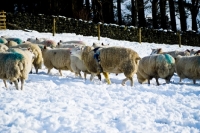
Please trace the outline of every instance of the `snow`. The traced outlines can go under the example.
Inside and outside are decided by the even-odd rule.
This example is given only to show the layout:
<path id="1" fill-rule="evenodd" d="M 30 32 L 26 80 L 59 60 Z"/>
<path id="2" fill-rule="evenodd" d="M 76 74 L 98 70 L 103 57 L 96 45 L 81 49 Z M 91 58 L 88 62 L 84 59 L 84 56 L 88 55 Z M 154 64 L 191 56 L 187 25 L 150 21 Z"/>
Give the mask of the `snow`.
<path id="1" fill-rule="evenodd" d="M 136 75 L 134 75 L 134 84 L 131 88 L 129 80 L 124 87 L 120 82 L 126 77 L 122 74 L 116 75 L 110 74 L 112 85 L 107 85 L 102 74 L 102 82 L 95 77 L 94 81 L 90 81 L 88 74 L 86 82 L 83 78 L 75 77 L 75 74 L 69 71 L 62 71 L 63 76 L 59 76 L 58 70 L 52 69 L 48 76 L 47 69 L 43 66 L 37 75 L 33 70 L 33 74 L 29 74 L 28 80 L 25 81 L 24 90 L 16 90 L 14 85 L 8 84 L 7 90 L 0 79 L 0 132 L 3 133 L 142 133 L 150 132 L 153 133 L 200 133 L 200 82 L 194 85 L 191 79 L 185 79 L 180 83 L 177 74 L 173 76 L 170 83 L 167 85 L 163 79 L 159 79 L 161 85 L 157 87 L 155 80 L 152 80 L 150 85 L 138 83 Z M 52 33 L 40 33 L 36 31 L 28 32 L 17 30 L 10 30 L 0 30 L 0 36 L 4 35 L 21 38 L 23 40 L 30 38 L 48 38 L 57 41 L 63 40 L 64 41 L 81 40 L 87 42 L 88 46 L 95 42 L 108 44 L 111 46 L 121 46 L 133 49 L 142 57 L 149 55 L 151 52 L 151 48 L 163 48 L 164 51 L 194 49 L 199 50 L 199 47 L 183 46 L 181 47 L 177 44 L 172 45 L 164 44 L 159 44 L 142 42 L 141 44 L 137 42 L 132 42 L 101 37 L 99 42 L 97 37 L 77 35 L 73 33 L 65 33 L 52 35 Z"/>

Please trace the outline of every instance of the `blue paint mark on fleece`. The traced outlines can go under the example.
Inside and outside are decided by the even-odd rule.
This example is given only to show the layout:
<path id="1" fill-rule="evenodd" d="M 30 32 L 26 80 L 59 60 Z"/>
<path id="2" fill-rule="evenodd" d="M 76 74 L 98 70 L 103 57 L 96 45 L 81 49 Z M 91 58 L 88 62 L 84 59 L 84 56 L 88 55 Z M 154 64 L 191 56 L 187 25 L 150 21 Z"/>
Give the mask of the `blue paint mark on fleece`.
<path id="1" fill-rule="evenodd" d="M 24 58 L 22 54 L 15 52 L 7 54 L 6 55 L 4 59 L 6 60 L 13 59 L 18 60 L 22 60 Z"/>
<path id="2" fill-rule="evenodd" d="M 21 39 L 17 38 L 10 38 L 10 40 L 14 41 L 18 44 L 22 44 L 23 42 Z"/>
<path id="3" fill-rule="evenodd" d="M 164 54 L 166 61 L 170 64 L 174 63 L 173 57 L 168 54 Z"/>
<path id="4" fill-rule="evenodd" d="M 3 39 L 0 38 L 0 43 L 5 43 Z"/>

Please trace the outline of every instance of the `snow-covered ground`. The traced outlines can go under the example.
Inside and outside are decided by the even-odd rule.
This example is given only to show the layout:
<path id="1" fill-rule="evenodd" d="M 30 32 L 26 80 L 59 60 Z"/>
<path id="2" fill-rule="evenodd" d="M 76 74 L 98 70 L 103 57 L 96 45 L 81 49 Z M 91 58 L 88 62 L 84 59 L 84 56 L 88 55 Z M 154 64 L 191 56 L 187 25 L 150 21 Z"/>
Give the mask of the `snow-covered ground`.
<path id="1" fill-rule="evenodd" d="M 148 133 L 200 133 L 200 84 L 199 80 L 195 86 L 191 80 L 185 79 L 179 84 L 179 77 L 175 74 L 172 78 L 170 83 L 166 84 L 164 80 L 159 79 L 161 85 L 157 87 L 155 80 L 152 80 L 150 85 L 146 84 L 139 84 L 136 75 L 134 75 L 134 86 L 131 87 L 129 82 L 123 87 L 120 82 L 126 77 L 122 74 L 116 75 L 110 74 L 112 84 L 108 86 L 104 80 L 100 81 L 96 78 L 91 82 L 88 74 L 86 82 L 83 78 L 76 77 L 71 71 L 62 71 L 64 76 L 59 76 L 59 72 L 53 68 L 48 76 L 47 70 L 43 65 L 43 69 L 39 69 L 39 74 L 29 74 L 29 78 L 25 82 L 23 91 L 16 90 L 14 86 L 9 84 L 7 90 L 4 85 L 1 79 L 0 82 L 0 133 Z M 95 42 L 104 43 L 113 46 L 121 46 L 130 48 L 139 53 L 140 57 L 148 56 L 151 52 L 151 48 L 163 48 L 164 51 L 194 49 L 200 49 L 199 47 L 183 46 L 181 48 L 176 44 L 172 45 L 148 43 L 141 43 L 110 39 L 101 37 L 99 42 L 97 37 L 77 35 L 72 33 L 57 34 L 53 37 L 51 33 L 40 33 L 36 31 L 26 32 L 19 30 L 0 30 L 0 36 L 4 35 L 21 38 L 23 40 L 30 38 L 48 38 L 57 41 L 64 40 L 62 41 L 81 40 L 87 42 L 88 46 Z"/>

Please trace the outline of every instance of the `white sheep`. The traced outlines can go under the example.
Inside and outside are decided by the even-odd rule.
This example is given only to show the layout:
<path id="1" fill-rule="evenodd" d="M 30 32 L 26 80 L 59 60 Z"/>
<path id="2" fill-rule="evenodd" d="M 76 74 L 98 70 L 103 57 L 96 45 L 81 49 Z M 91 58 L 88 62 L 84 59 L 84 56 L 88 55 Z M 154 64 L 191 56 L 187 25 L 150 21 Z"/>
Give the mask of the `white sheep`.
<path id="1" fill-rule="evenodd" d="M 87 69 L 85 65 L 82 60 L 81 61 L 78 57 L 71 55 L 70 57 L 71 65 L 70 63 L 71 68 L 75 74 L 80 76 L 81 77 L 82 77 L 81 74 L 82 71 L 84 74 L 84 78 L 86 81 L 86 76 L 87 74 L 91 74 Z M 96 75 L 98 76 L 99 80 L 101 80 L 101 75 L 100 74 Z"/>
<path id="2" fill-rule="evenodd" d="M 11 41 L 6 41 L 8 42 L 4 44 L 8 47 L 17 46 L 19 44 L 17 42 L 10 40 Z"/>
<path id="3" fill-rule="evenodd" d="M 4 44 L 8 42 L 7 41 L 5 38 L 1 37 L 0 38 L 0 43 Z"/>
<path id="4" fill-rule="evenodd" d="M 196 79 L 200 79 L 200 56 L 186 56 L 188 57 L 182 56 L 178 56 L 174 59 L 176 60 L 175 63 L 175 67 L 177 74 L 180 78 L 180 83 L 181 81 L 181 80 L 185 78 L 192 79 L 194 84 L 196 83 Z"/>
<path id="5" fill-rule="evenodd" d="M 30 48 L 32 51 L 35 57 L 34 58 L 33 65 L 36 71 L 37 74 L 38 72 L 38 70 L 41 69 L 43 61 L 43 59 L 41 49 L 37 44 L 31 43 L 25 43 L 15 46 L 9 47 L 12 48 L 21 48 L 19 47 L 24 48 Z M 31 72 L 32 74 L 32 69 Z"/>
<path id="6" fill-rule="evenodd" d="M 84 45 L 85 47 L 86 43 L 82 41 L 65 41 L 67 42 L 60 41 L 59 43 L 58 41 L 56 48 L 73 48 L 80 45 Z"/>
<path id="7" fill-rule="evenodd" d="M 190 56 L 190 51 L 188 49 L 184 51 L 171 51 L 163 52 L 162 48 L 158 48 L 156 49 L 152 49 L 152 51 L 150 55 L 157 54 L 169 54 L 174 58 L 178 55 L 186 56 Z"/>
<path id="8" fill-rule="evenodd" d="M 49 74 L 51 69 L 54 68 L 58 70 L 59 70 L 60 75 L 62 76 L 62 74 L 61 70 L 70 70 L 72 72 L 74 71 L 71 69 L 70 62 L 70 49 L 67 48 L 59 49 L 58 48 L 52 49 L 45 46 L 44 47 L 42 50 L 43 60 L 44 64 L 48 70 L 48 74 Z"/>
<path id="9" fill-rule="evenodd" d="M 6 36 L 2 36 L 0 37 L 4 38 L 8 41 L 14 41 L 18 44 L 22 44 L 23 42 L 23 40 L 19 38 L 11 37 Z"/>
<path id="10" fill-rule="evenodd" d="M 160 78 L 165 79 L 166 83 L 169 83 L 172 76 L 173 76 L 175 69 L 175 60 L 171 55 L 167 54 L 155 54 L 157 55 L 147 56 L 143 57 L 139 62 L 139 64 L 137 74 L 137 78 L 139 83 L 145 83 L 147 80 L 149 85 L 150 84 L 150 80 L 153 78 L 157 79 L 156 80 L 157 85 L 159 85 L 158 78 Z"/>
<path id="11" fill-rule="evenodd" d="M 96 48 L 100 47 L 103 48 L 109 47 L 109 44 L 105 45 L 107 44 L 101 43 L 101 44 L 94 42 L 92 45 L 92 47 Z"/>
<path id="12" fill-rule="evenodd" d="M 0 44 L 0 52 L 4 52 L 8 50 L 8 47 L 4 44 Z"/>
<path id="13" fill-rule="evenodd" d="M 38 38 L 32 39 L 34 38 L 28 38 L 27 41 L 30 42 L 31 42 L 35 44 L 42 44 L 44 46 L 45 45 L 49 47 L 54 48 L 57 46 L 57 42 L 53 40 L 45 38 Z"/>
<path id="14" fill-rule="evenodd" d="M 139 57 L 138 53 L 133 50 L 129 48 L 119 47 L 109 47 L 107 48 L 102 48 L 100 51 L 99 57 L 100 61 L 99 63 L 103 70 L 103 73 L 108 84 L 111 84 L 111 82 L 109 78 L 109 73 L 125 73 L 123 74 L 127 77 L 122 81 L 122 85 L 125 85 L 126 81 L 129 80 L 131 81 L 131 86 L 133 86 L 133 75 L 137 72 L 138 62 L 141 58 Z M 78 57 L 79 59 L 83 60 L 83 61 L 87 68 L 92 74 L 90 80 L 92 79 L 94 75 L 99 73 L 100 72 L 96 69 L 98 68 L 96 61 L 94 57 L 94 52 L 92 47 L 90 46 L 81 46 L 71 50 L 71 54 Z"/>
<path id="15" fill-rule="evenodd" d="M 1 78 L 4 82 L 6 88 L 7 86 L 5 81 L 8 80 L 11 82 L 14 82 L 15 86 L 17 90 L 19 89 L 18 84 L 18 79 L 20 79 L 21 83 L 21 90 L 23 90 L 24 81 L 28 79 L 28 75 L 31 69 L 31 60 L 32 55 L 30 51 L 27 51 L 26 55 L 22 52 L 19 53 L 19 51 L 17 52 L 6 52 L 0 53 L 0 61 L 1 59 L 0 66 L 0 80 Z"/>

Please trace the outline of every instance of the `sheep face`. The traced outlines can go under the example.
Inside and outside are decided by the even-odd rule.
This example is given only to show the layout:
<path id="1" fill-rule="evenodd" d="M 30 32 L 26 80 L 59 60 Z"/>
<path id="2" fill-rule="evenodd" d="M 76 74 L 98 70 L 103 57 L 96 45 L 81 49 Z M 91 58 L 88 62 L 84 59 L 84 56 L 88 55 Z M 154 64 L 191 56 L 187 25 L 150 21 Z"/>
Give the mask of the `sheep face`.
<path id="1" fill-rule="evenodd" d="M 162 49 L 160 48 L 156 49 L 152 49 L 152 51 L 150 55 L 159 54 L 162 52 Z"/>
<path id="2" fill-rule="evenodd" d="M 83 52 L 84 48 L 84 46 L 77 46 L 74 48 L 72 48 L 70 52 L 71 56 L 75 56 L 79 58 L 81 61 L 81 56 Z"/>

